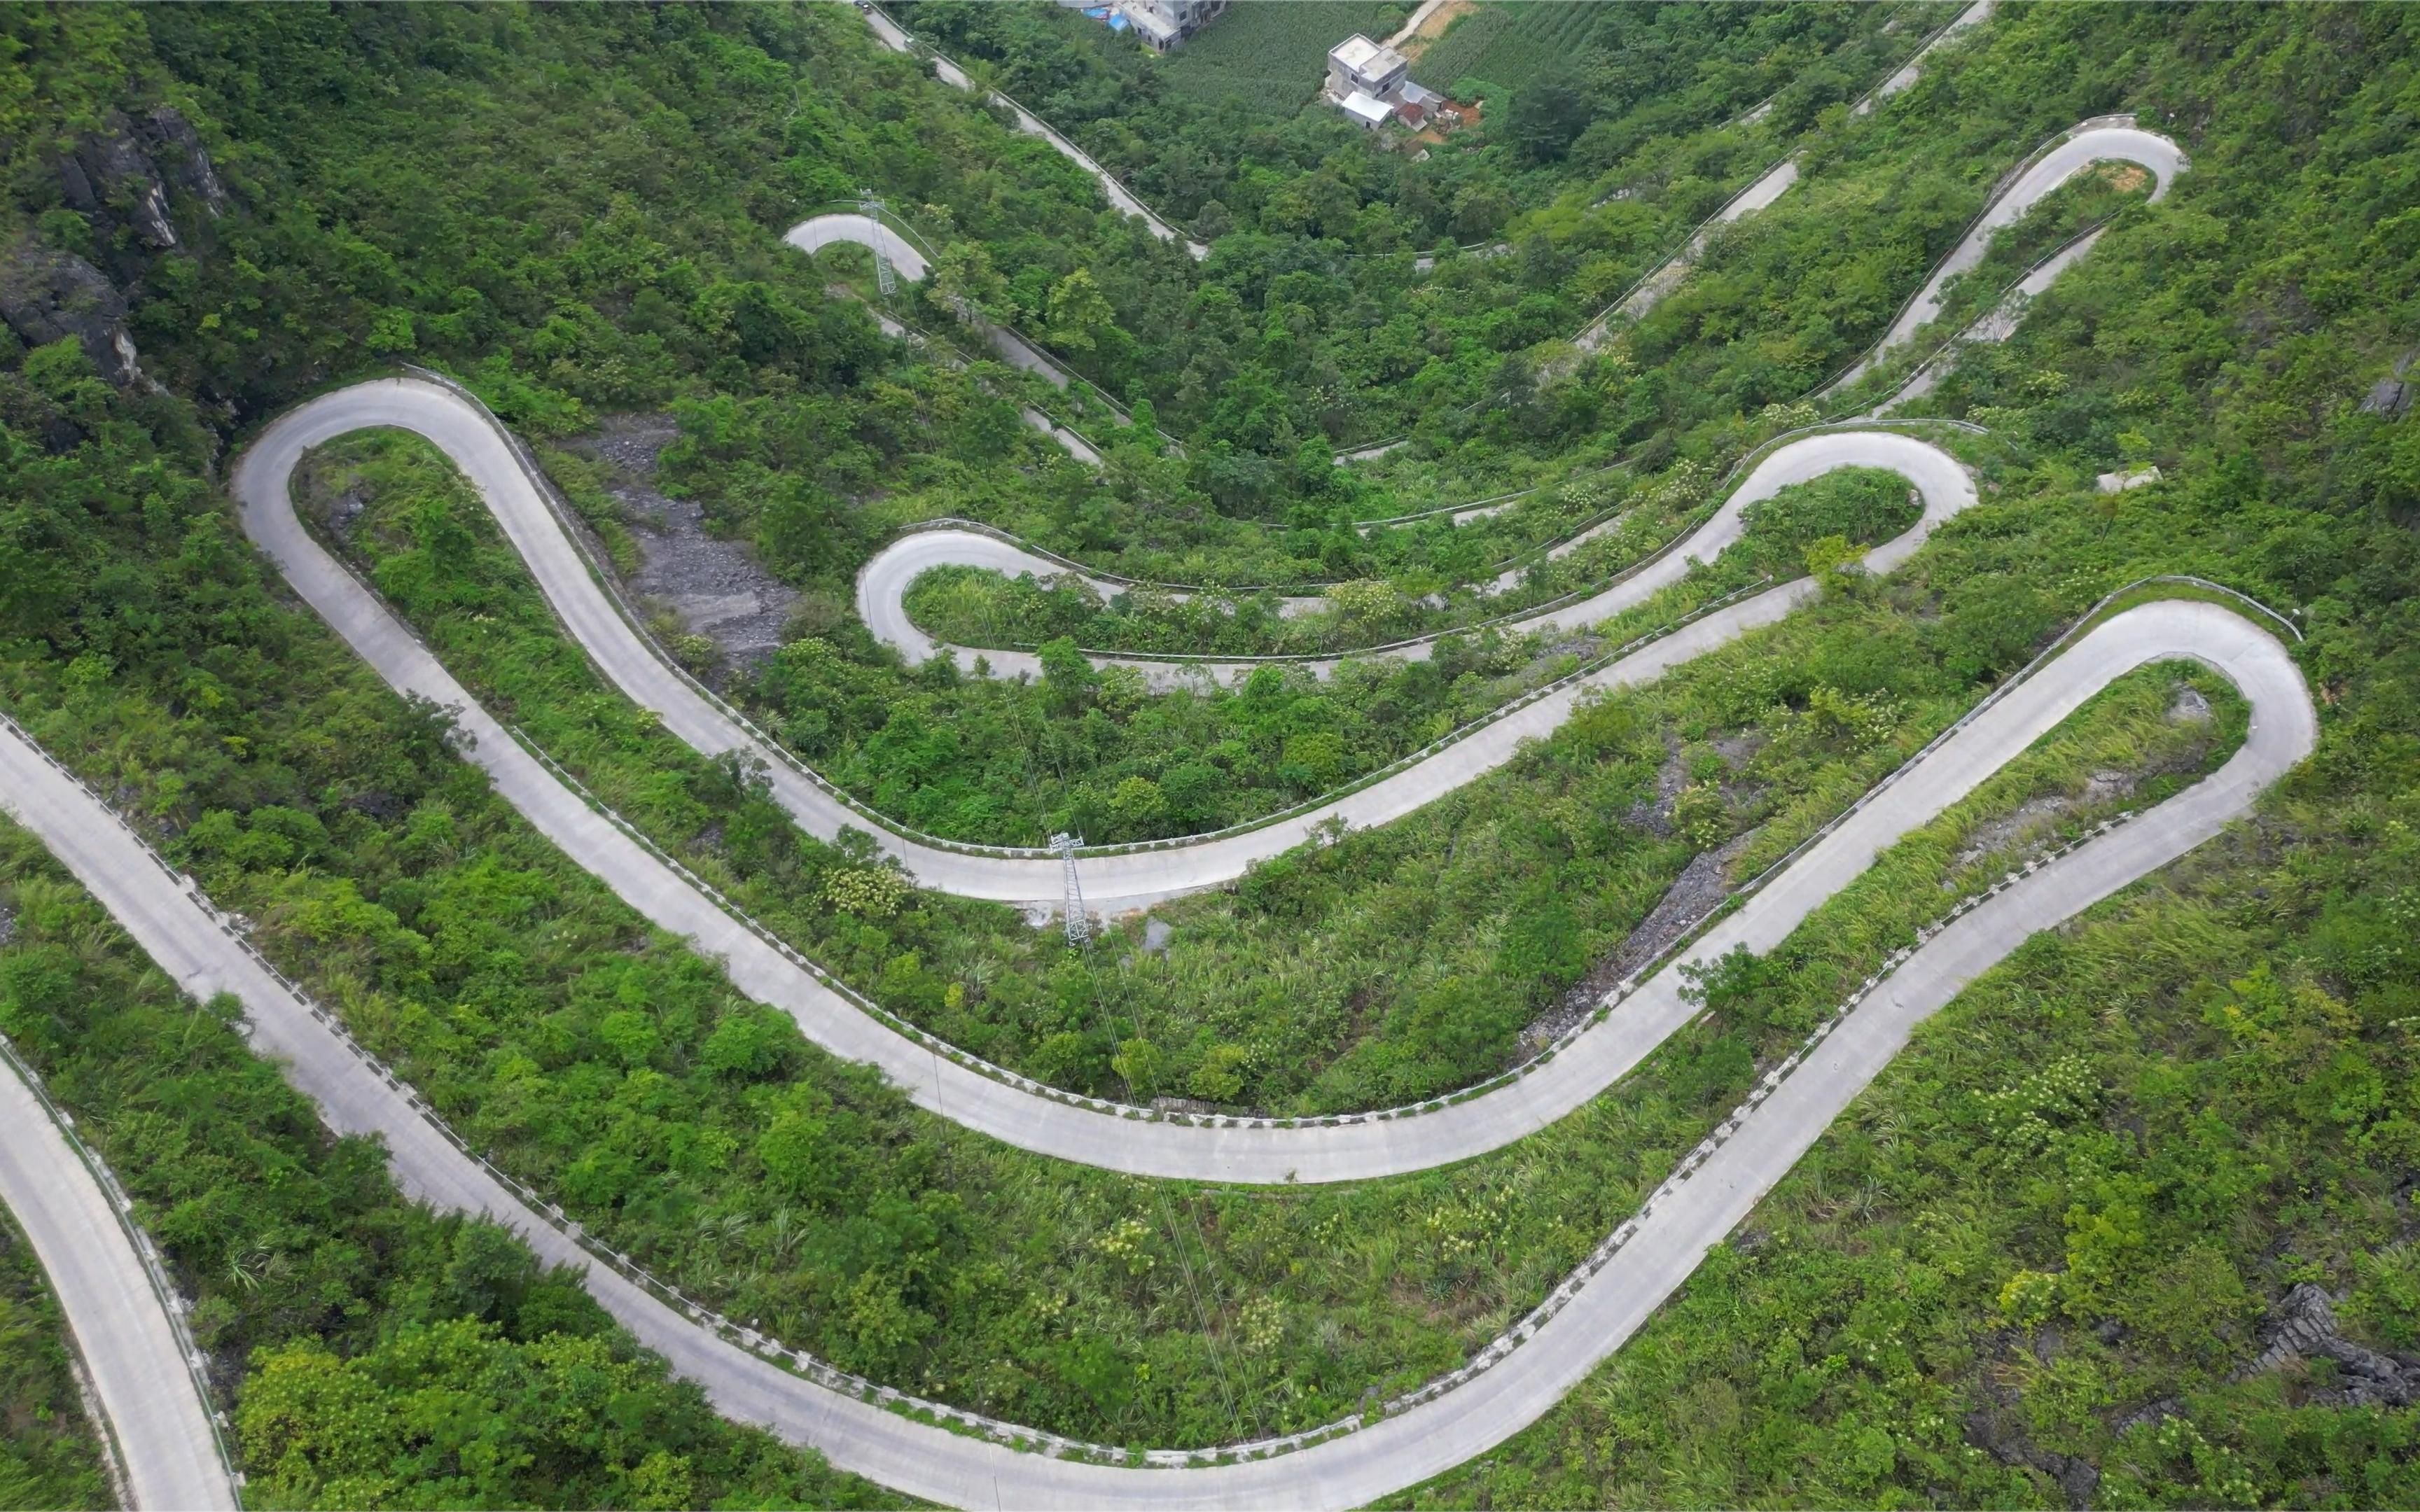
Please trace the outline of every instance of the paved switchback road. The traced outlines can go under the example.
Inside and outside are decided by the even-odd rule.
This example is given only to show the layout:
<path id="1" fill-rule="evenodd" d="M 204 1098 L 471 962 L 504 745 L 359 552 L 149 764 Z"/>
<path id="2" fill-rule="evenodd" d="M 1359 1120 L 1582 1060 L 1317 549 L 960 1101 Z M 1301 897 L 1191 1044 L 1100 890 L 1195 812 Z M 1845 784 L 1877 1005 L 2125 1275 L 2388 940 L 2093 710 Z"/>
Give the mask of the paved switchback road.
<path id="1" fill-rule="evenodd" d="M 295 517 L 287 479 L 305 450 L 353 430 L 384 426 L 413 430 L 444 450 L 485 499 L 569 633 L 614 685 L 703 754 L 739 750 L 766 763 L 774 795 L 804 830 L 830 841 L 845 826 L 866 829 L 926 887 L 1047 910 L 1063 899 L 1063 866 L 1048 853 L 939 844 L 900 832 L 849 803 L 669 664 L 617 609 L 551 505 L 546 484 L 489 414 L 463 395 L 430 381 L 381 378 L 322 395 L 275 421 L 237 463 L 232 481 L 245 528 L 298 591 L 394 687 L 473 711 L 476 702 L 360 581 L 327 554 Z M 1227 835 L 1084 856 L 1080 864 L 1088 902 L 1111 913 L 1233 881 L 1251 865 L 1301 844 L 1331 820 L 1363 827 L 1397 819 L 1512 759 L 1522 739 L 1552 732 L 1589 687 L 1633 686 L 1705 649 L 1785 613 L 1807 589 L 1792 583 L 1720 610 L 1625 659 L 1507 716 L 1373 784 L 1272 825 Z M 1973 503 L 1974 486 L 1948 454 L 1904 435 L 1867 431 L 1808 437 L 1768 456 L 1682 547 L 1591 598 L 1522 620 L 1524 629 L 1584 628 L 1644 600 L 1738 538 L 1745 507 L 1787 486 L 1847 465 L 1887 468 L 1905 474 L 1925 499 L 1918 524 L 1868 554 L 1873 571 L 1894 568 L 1941 522 Z M 504 737 L 482 738 L 473 757 L 496 774 L 525 756 Z M 531 763 L 530 795 L 560 786 Z M 876 599 L 879 615 L 897 596 L 887 585 Z M 892 579 L 902 593 L 911 572 Z"/>
<path id="2" fill-rule="evenodd" d="M 172 1321 L 114 1204 L 33 1089 L 6 1059 L 0 1059 L 0 1198 L 29 1240 L 67 1319 L 105 1422 L 95 1426 L 109 1435 L 134 1507 L 144 1512 L 194 1512 L 237 1506 L 236 1494 L 212 1431 L 209 1413 Z M 9 733 L 0 739 L 0 805 L 18 816 L 39 784 L 28 780 L 28 766 L 53 776 L 31 748 Z M 82 830 L 97 814 L 71 817 L 64 834 L 35 826 L 63 858 L 85 839 Z"/>
<path id="3" fill-rule="evenodd" d="M 927 1426 L 810 1381 L 691 1321 L 607 1268 L 535 1213 L 421 1119 L 407 1091 L 353 1053 L 90 794 L 50 767 L 14 731 L 0 727 L 0 777 L 9 810 L 37 832 L 165 970 L 197 995 L 228 990 L 246 1005 L 249 1032 L 339 1131 L 382 1135 L 406 1190 L 441 1207 L 486 1212 L 520 1229 L 546 1260 L 582 1267 L 598 1299 L 644 1343 L 702 1385 L 723 1412 L 822 1449 L 836 1463 L 908 1492 L 957 1505 L 1355 1506 L 1453 1467 L 1535 1421 L 1633 1334 L 1906 1042 L 1915 1026 L 2036 931 L 2062 921 L 2210 839 L 2312 748 L 2317 717 L 2293 660 L 2273 638 L 2232 611 L 2198 601 L 2162 601 L 2128 610 L 2099 625 L 1908 771 L 1867 810 L 1921 806 L 1924 781 L 1939 793 L 1968 788 L 2113 677 L 2151 661 L 2193 658 L 2217 669 L 2242 690 L 2253 711 L 2245 743 L 2218 771 L 2148 812 L 2013 883 L 1937 933 L 1781 1075 L 1778 1068 L 1727 1126 L 1730 1136 L 1661 1189 L 1611 1249 L 1560 1285 L 1541 1310 L 1466 1366 L 1371 1424 L 1272 1458 L 1199 1468 L 1147 1469 L 1052 1458 Z M 1758 949 L 1780 937 L 1789 913 L 1830 893 L 1844 856 L 1823 868 L 1792 868 L 1766 895 L 1792 900 L 1742 926 L 1741 939 Z M 1485 1134 L 1463 1127 L 1429 1163 L 1478 1152 Z M 1099 1119 L 1094 1142 L 1121 1145 L 1143 1131 L 1129 1121 Z M 148 1348 L 139 1341 L 118 1346 L 139 1362 Z M 1397 1121 L 1413 1137 L 1432 1118 Z"/>
<path id="4" fill-rule="evenodd" d="M 1195 1122 L 1067 1098 L 1030 1080 L 945 1056 L 888 1026 L 726 914 L 687 880 L 570 792 L 500 727 L 358 580 L 327 557 L 296 520 L 285 485 L 307 446 L 366 424 L 405 423 L 445 447 L 496 508 L 575 635 L 624 689 L 702 749 L 751 748 L 748 733 L 674 673 L 613 609 L 502 435 L 480 411 L 434 385 L 388 380 L 326 395 L 275 424 L 238 466 L 234 482 L 247 526 L 298 589 L 393 686 L 457 708 L 474 760 L 530 822 L 653 921 L 724 961 L 741 991 L 791 1013 L 806 1034 L 838 1055 L 876 1064 L 929 1110 L 1027 1149 L 1142 1175 L 1247 1182 L 1347 1180 L 1419 1170 L 1497 1148 L 1558 1119 L 1615 1082 L 1691 1014 L 1676 968 L 1658 974 L 1525 1076 L 1481 1095 L 1409 1117 L 1354 1115 L 1289 1128 L 1268 1119 Z M 2164 629 L 2198 617 L 2188 605 L 2116 623 L 2147 632 L 2131 640 L 2107 627 L 2009 692 L 1792 864 L 1683 959 L 1707 959 L 1737 944 L 1767 949 L 1898 838 L 1966 793 L 2118 672 L 2176 648 Z M 1769 591 L 1697 622 L 1383 782 L 1327 807 L 1356 824 L 1383 824 L 1509 761 L 1523 735 L 1552 731 L 1588 687 L 1634 686 L 1784 614 L 1814 590 L 1804 580 Z M 1868 558 L 1874 570 L 1890 570 L 1917 548 L 1926 531 L 1972 501 L 1971 485 L 1947 456 L 1905 437 L 1861 432 L 1812 438 L 1771 456 L 1699 533 L 1719 541 L 1738 532 L 1744 496 L 1853 461 L 1899 466 L 1927 495 L 1924 519 Z M 1307 839 L 1304 829 L 1277 825 L 1218 840 L 1084 863 L 1091 880 L 1125 862 L 1134 890 L 1181 891 Z M 927 864 L 1019 870 L 1028 896 L 1057 891 L 1055 857 L 964 856 L 942 850 L 912 863 L 931 886 Z M 2213 609 L 2213 624 L 2242 623 Z"/>
<path id="5" fill-rule="evenodd" d="M 1586 597 L 1483 623 L 1512 634 L 1586 630 L 1609 620 L 1683 579 L 1695 563 L 1713 562 L 1745 532 L 1745 510 L 1785 487 L 1847 466 L 1877 467 L 1901 472 L 1926 501 L 1925 515 L 1913 532 L 1875 550 L 1868 565 L 1885 571 L 1916 548 L 1936 524 L 1973 503 L 1975 493 L 1960 464 L 1940 449 L 1915 438 L 1874 430 L 1804 438 L 1765 457 L 1707 522 Z M 1132 587 L 1157 587 L 1106 578 L 993 534 L 949 524 L 908 530 L 871 558 L 858 575 L 857 609 L 876 639 L 896 648 L 911 665 L 945 654 L 970 673 L 983 661 L 996 675 L 1040 675 L 1039 658 L 1033 653 L 952 645 L 935 640 L 913 625 L 903 599 L 919 576 L 939 566 L 965 566 L 1041 578 L 1076 578 L 1107 599 Z M 1263 666 L 1299 667 L 1325 678 L 1348 660 L 1426 660 L 1444 640 L 1482 627 L 1469 625 L 1342 654 L 1233 658 L 1087 653 L 1094 666 L 1133 668 L 1154 689 L 1229 682 Z M 1619 514 L 1570 536 L 1543 553 L 1543 561 L 1559 560 L 1621 525 Z M 1517 587 L 1527 568 L 1507 569 L 1483 587 L 1491 594 Z M 1286 616 L 1314 611 L 1326 602 L 1317 596 L 1280 599 Z"/>
<path id="6" fill-rule="evenodd" d="M 2040 152 L 1996 194 L 1956 247 L 1945 257 L 1870 353 L 1832 383 L 1826 391 L 1853 383 L 1940 315 L 1945 288 L 1951 278 L 1979 264 L 1993 237 L 2077 174 L 2101 162 L 2130 162 L 2146 170 L 2153 179 L 2148 200 L 2161 200 L 2189 160 L 2170 138 L 2133 127 L 2131 116 L 2110 123 L 2084 123 Z M 2050 270 L 2053 277 L 2090 247 L 2088 240 Z"/>

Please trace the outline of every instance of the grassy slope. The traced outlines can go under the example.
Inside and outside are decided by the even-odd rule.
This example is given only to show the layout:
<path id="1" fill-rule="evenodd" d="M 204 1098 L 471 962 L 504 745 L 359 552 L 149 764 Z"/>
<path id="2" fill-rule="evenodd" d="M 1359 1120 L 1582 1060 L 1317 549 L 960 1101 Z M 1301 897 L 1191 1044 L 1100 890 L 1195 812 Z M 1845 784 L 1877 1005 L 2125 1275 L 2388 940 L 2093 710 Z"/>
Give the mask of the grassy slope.
<path id="1" fill-rule="evenodd" d="M 1417 75 L 1438 89 L 1448 89 L 1460 79 L 1474 78 L 1516 90 L 1537 74 L 1572 65 L 1574 49 L 1589 32 L 1589 8 L 1558 3 L 1554 0 L 1505 0 L 1479 7 L 1454 23 L 1421 56 Z"/>

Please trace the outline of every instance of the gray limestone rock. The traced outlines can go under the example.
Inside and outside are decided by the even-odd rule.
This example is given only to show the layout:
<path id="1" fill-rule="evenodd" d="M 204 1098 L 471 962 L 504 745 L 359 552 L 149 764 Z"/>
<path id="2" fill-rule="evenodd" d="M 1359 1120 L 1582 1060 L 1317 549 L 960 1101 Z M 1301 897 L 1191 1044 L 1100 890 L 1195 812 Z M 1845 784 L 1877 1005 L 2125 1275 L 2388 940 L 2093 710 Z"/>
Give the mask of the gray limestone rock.
<path id="1" fill-rule="evenodd" d="M 62 187 L 70 204 L 88 214 L 106 213 L 121 217 L 154 249 L 168 249 L 178 243 L 169 217 L 165 188 L 130 122 L 121 114 L 111 112 L 101 130 L 84 138 L 60 169 Z"/>
<path id="2" fill-rule="evenodd" d="M 200 203 L 213 219 L 225 213 L 230 203 L 208 151 L 194 129 L 172 105 L 156 106 L 144 116 L 138 129 L 150 147 L 150 160 L 156 171 L 165 175 Z"/>
<path id="3" fill-rule="evenodd" d="M 98 270 L 82 259 L 24 236 L 0 252 L 0 316 L 25 344 L 39 347 L 73 335 L 102 377 L 121 388 L 143 380 L 136 351 L 126 326 L 127 306 L 122 296 Z"/>

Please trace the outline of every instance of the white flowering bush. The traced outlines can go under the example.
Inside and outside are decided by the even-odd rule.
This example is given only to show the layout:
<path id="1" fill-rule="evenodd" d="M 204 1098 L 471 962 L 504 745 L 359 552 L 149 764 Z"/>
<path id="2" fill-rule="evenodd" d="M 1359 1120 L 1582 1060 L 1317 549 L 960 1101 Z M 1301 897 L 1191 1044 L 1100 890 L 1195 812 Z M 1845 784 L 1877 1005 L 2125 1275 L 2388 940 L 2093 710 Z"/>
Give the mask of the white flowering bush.
<path id="1" fill-rule="evenodd" d="M 896 872 L 877 868 L 851 868 L 835 871 L 827 876 L 823 889 L 824 900 L 836 910 L 868 918 L 889 918 L 900 910 L 911 890 L 907 881 Z"/>

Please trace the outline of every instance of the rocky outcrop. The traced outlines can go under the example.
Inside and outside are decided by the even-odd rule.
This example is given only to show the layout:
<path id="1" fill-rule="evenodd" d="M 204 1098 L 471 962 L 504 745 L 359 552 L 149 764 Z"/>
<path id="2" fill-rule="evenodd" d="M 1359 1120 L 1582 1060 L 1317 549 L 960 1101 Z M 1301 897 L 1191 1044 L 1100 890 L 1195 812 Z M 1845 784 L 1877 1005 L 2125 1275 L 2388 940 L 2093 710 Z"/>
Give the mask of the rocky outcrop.
<path id="1" fill-rule="evenodd" d="M 155 168 L 194 197 L 214 220 L 226 211 L 229 202 L 212 162 L 196 131 L 172 105 L 154 106 L 143 118 L 138 129 L 150 148 L 149 157 Z"/>
<path id="2" fill-rule="evenodd" d="M 2270 1316 L 2268 1348 L 2242 1374 L 2251 1375 L 2276 1368 L 2291 1360 L 2332 1360 L 2336 1365 L 2337 1385 L 2312 1397 L 2317 1405 L 2408 1407 L 2420 1398 L 2420 1357 L 2382 1353 L 2340 1336 L 2333 1308 L 2335 1298 L 2319 1286 L 2304 1282 L 2294 1287 Z"/>
<path id="3" fill-rule="evenodd" d="M 133 343 L 126 326 L 127 304 L 120 293 L 96 270 L 84 260 L 26 237 L 0 251 L 0 316 L 28 346 L 39 347 L 73 335 L 101 376 L 121 388 L 144 381 Z"/>
<path id="4" fill-rule="evenodd" d="M 147 245 L 161 251 L 179 244 L 171 218 L 167 184 L 174 181 L 214 217 L 224 212 L 228 199 L 198 133 L 175 107 L 161 104 L 145 113 L 138 122 L 112 110 L 100 130 L 83 138 L 72 152 L 58 162 L 61 189 L 70 206 L 94 219 L 114 219 L 131 226 Z"/>
<path id="5" fill-rule="evenodd" d="M 2380 414 L 2391 419 L 2401 419 L 2412 408 L 2413 383 L 2407 378 L 2419 353 L 2407 352 L 2396 362 L 2392 377 L 2379 380 L 2369 391 L 2358 407 L 2360 412 Z"/>
<path id="6" fill-rule="evenodd" d="M 89 216 L 111 216 L 124 220 L 151 247 L 163 250 L 178 244 L 169 216 L 166 191 L 127 118 L 112 111 L 101 130 L 82 139 L 72 154 L 61 160 L 58 175 L 69 205 Z"/>

